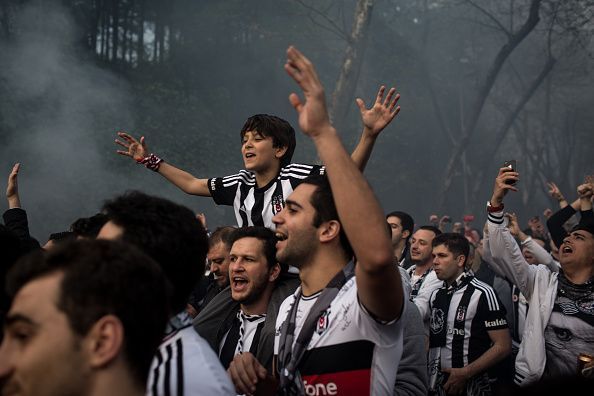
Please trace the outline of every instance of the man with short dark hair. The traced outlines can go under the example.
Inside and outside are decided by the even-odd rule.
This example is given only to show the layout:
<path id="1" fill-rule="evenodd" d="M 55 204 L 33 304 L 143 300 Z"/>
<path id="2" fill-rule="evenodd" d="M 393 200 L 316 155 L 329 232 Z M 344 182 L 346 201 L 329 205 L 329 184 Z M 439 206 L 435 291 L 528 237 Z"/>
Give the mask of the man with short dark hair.
<path id="1" fill-rule="evenodd" d="M 98 238 L 120 240 L 136 245 L 155 260 L 161 267 L 167 279 L 170 291 L 169 312 L 170 318 L 165 331 L 165 336 L 155 356 L 148 381 L 147 395 L 189 394 L 194 395 L 225 395 L 233 392 L 232 385 L 214 353 L 203 338 L 198 335 L 191 326 L 191 319 L 185 310 L 191 290 L 203 274 L 208 243 L 206 231 L 190 209 L 162 198 L 150 196 L 140 192 L 130 192 L 106 203 L 103 208 L 109 220 L 102 228 Z"/>
<path id="2" fill-rule="evenodd" d="M 8 288 L 13 300 L 6 321 L 6 334 L 0 349 L 0 385 L 2 394 L 37 395 L 144 395 L 150 364 L 161 338 L 168 314 L 166 285 L 159 266 L 151 259 L 132 246 L 117 241 L 74 241 L 58 246 L 45 254 L 36 253 L 25 258 L 16 265 L 9 275 Z"/>
<path id="3" fill-rule="evenodd" d="M 511 353 L 511 339 L 506 318 L 506 311 L 493 289 L 483 282 L 477 280 L 467 266 L 467 262 L 470 248 L 469 241 L 462 235 L 455 233 L 445 233 L 435 237 L 432 242 L 433 270 L 439 279 L 443 282 L 443 286 L 432 294 L 430 302 L 431 315 L 430 320 L 430 347 L 428 360 L 430 380 L 430 390 L 433 394 L 442 395 L 448 394 L 485 395 L 491 394 L 492 390 L 487 370 Z"/>
<path id="4" fill-rule="evenodd" d="M 276 259 L 276 239 L 272 231 L 264 227 L 247 227 L 238 229 L 231 236 L 232 243 L 229 269 L 231 297 L 236 304 L 220 327 L 217 340 L 219 356 L 224 367 L 228 369 L 232 381 L 235 385 L 242 374 L 236 369 L 245 362 L 256 360 L 265 367 L 271 367 L 273 352 L 274 328 L 280 302 L 278 298 L 271 305 L 271 299 L 282 274 L 286 273 L 286 266 L 281 266 Z"/>
<path id="5" fill-rule="evenodd" d="M 348 391 L 354 394 L 392 393 L 402 348 L 402 326 L 399 320 L 404 302 L 400 273 L 393 263 L 393 255 L 382 209 L 362 174 L 346 152 L 329 120 L 322 86 L 310 61 L 292 46 L 287 51 L 286 71 L 302 88 L 306 98 L 304 103 L 295 94 L 291 94 L 290 101 L 299 114 L 299 125 L 306 135 L 311 137 L 326 168 L 328 177 L 307 178 L 287 199 L 285 208 L 274 217 L 277 239 L 277 260 L 300 269 L 301 287 L 284 301 L 279 312 L 275 342 L 276 369 L 274 373 L 279 377 L 281 394 L 310 394 L 312 389 L 323 388 L 325 392 L 340 394 Z M 272 382 L 268 370 L 258 364 L 244 365 L 238 368 L 246 373 L 238 390 L 253 393 Z M 356 269 L 352 261 L 354 252 L 357 258 Z"/>
<path id="6" fill-rule="evenodd" d="M 409 251 L 409 241 L 413 233 L 414 227 L 414 219 L 408 214 L 401 211 L 394 211 L 386 214 L 386 222 L 390 225 L 391 235 L 395 261 L 402 267 L 406 269 L 412 265 L 410 262 Z"/>
<path id="7" fill-rule="evenodd" d="M 500 271 L 517 286 L 528 301 L 528 310 L 525 321 L 522 342 L 519 349 L 515 364 L 515 382 L 521 386 L 538 381 L 542 378 L 558 378 L 564 376 L 575 375 L 579 367 L 577 363 L 580 354 L 594 355 L 594 288 L 594 221 L 582 219 L 570 234 L 565 237 L 559 247 L 559 263 L 561 268 L 556 272 L 543 265 L 528 265 L 507 226 L 508 220 L 504 215 L 504 198 L 508 191 L 518 191 L 519 173 L 507 168 L 501 168 L 495 180 L 491 200 L 487 203 L 488 223 L 488 241 L 493 261 Z"/>

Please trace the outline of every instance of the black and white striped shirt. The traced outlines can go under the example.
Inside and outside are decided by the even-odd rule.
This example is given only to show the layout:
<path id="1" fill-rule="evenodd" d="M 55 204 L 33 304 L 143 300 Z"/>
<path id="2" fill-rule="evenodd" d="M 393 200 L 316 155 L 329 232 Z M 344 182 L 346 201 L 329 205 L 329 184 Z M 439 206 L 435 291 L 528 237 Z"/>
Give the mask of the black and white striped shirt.
<path id="1" fill-rule="evenodd" d="M 208 180 L 208 188 L 216 204 L 233 206 L 237 221 L 238 227 L 251 226 L 265 226 L 273 229 L 272 217 L 282 210 L 285 205 L 285 200 L 300 183 L 311 174 L 324 174 L 325 168 L 318 165 L 290 164 L 281 169 L 278 176 L 265 186 L 257 188 L 255 173 L 241 169 L 237 174 L 224 177 L 212 178 Z"/>
<path id="2" fill-rule="evenodd" d="M 485 353 L 491 346 L 492 342 L 487 331 L 509 328 L 506 318 L 506 311 L 492 287 L 477 279 L 470 273 L 465 273 L 450 287 L 445 286 L 435 291 L 431 297 L 430 348 L 441 347 L 440 364 L 441 368 L 460 368 L 468 365 Z M 445 331 L 445 343 L 442 341 Z"/>
<path id="3" fill-rule="evenodd" d="M 173 318 L 176 322 L 171 331 L 164 339 L 157 351 L 150 368 L 146 395 L 151 396 L 176 395 L 176 396 L 191 395 L 219 396 L 237 394 L 228 376 L 215 353 L 210 346 L 194 329 L 191 325 L 191 319 L 183 314 Z M 184 325 L 180 328 L 174 328 L 180 324 Z"/>

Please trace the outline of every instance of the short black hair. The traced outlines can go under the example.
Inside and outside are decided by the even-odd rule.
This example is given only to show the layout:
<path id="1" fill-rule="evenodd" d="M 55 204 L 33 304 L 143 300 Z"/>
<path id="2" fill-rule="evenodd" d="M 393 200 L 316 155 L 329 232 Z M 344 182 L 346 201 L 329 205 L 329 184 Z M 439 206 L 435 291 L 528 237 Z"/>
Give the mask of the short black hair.
<path id="1" fill-rule="evenodd" d="M 467 238 L 460 234 L 456 233 L 441 233 L 434 238 L 432 242 L 432 247 L 443 245 L 456 257 L 464 254 L 465 260 L 464 265 L 466 266 L 469 258 L 470 248 L 470 244 Z"/>
<path id="2" fill-rule="evenodd" d="M 80 218 L 74 221 L 70 227 L 70 231 L 74 233 L 77 237 L 79 236 L 89 238 L 96 238 L 104 224 L 109 220 L 106 215 L 102 213 L 99 213 L 87 218 Z"/>
<path id="3" fill-rule="evenodd" d="M 386 220 L 390 217 L 396 217 L 400 219 L 401 224 L 403 231 L 405 230 L 409 231 L 409 235 L 406 240 L 410 239 L 412 236 L 414 229 L 414 221 L 412 217 L 408 214 L 404 212 L 400 211 L 392 211 L 386 215 Z"/>
<path id="4" fill-rule="evenodd" d="M 63 243 L 45 254 L 38 250 L 20 259 L 8 274 L 7 289 L 12 299 L 28 282 L 55 273 L 63 273 L 57 308 L 67 316 L 69 324 L 75 334 L 85 336 L 94 324 L 104 315 L 114 315 L 121 321 L 124 328 L 123 355 L 136 382 L 140 385 L 145 385 L 154 354 L 162 338 L 168 317 L 167 289 L 164 276 L 158 265 L 149 257 L 133 246 L 121 242 L 101 240 L 80 240 Z"/>
<path id="5" fill-rule="evenodd" d="M 273 231 L 263 226 L 249 226 L 247 227 L 242 227 L 234 230 L 230 237 L 231 246 L 238 240 L 243 238 L 252 237 L 257 239 L 263 242 L 264 253 L 266 258 L 269 270 L 278 262 L 276 258 L 276 245 L 277 239 Z M 287 271 L 288 266 L 281 263 L 279 263 L 281 267 L 281 274 Z"/>
<path id="6" fill-rule="evenodd" d="M 430 225 L 424 225 L 420 227 L 419 227 L 417 231 L 420 230 L 424 230 L 431 231 L 436 235 L 434 236 L 438 236 L 442 234 L 442 231 L 437 228 L 437 227 Z"/>
<path id="7" fill-rule="evenodd" d="M 231 248 L 232 243 L 231 238 L 232 233 L 238 228 L 231 226 L 222 226 L 217 228 L 216 228 L 214 232 L 210 235 L 209 240 L 209 249 L 221 242 L 225 245 L 228 250 Z"/>
<path id="8" fill-rule="evenodd" d="M 334 220 L 340 221 L 335 204 L 330 184 L 326 175 L 312 175 L 303 180 L 303 184 L 310 184 L 316 187 L 316 189 L 311 197 L 310 202 L 316 211 L 313 223 L 313 227 L 318 227 L 324 222 Z M 340 232 L 339 236 L 341 245 L 347 256 L 351 258 L 355 255 L 341 223 Z"/>
<path id="9" fill-rule="evenodd" d="M 283 147 L 287 147 L 285 154 L 281 157 L 280 162 L 281 167 L 289 165 L 295 150 L 296 144 L 295 132 L 292 126 L 285 120 L 275 116 L 266 114 L 257 114 L 248 118 L 240 131 L 240 135 L 242 142 L 246 132 L 251 131 L 256 131 L 264 137 L 271 137 L 273 141 L 273 147 L 278 148 Z"/>
<path id="10" fill-rule="evenodd" d="M 76 235 L 73 232 L 69 231 L 63 231 L 61 232 L 51 233 L 48 239 L 54 241 L 54 243 L 61 243 L 69 241 L 76 239 Z"/>
<path id="11" fill-rule="evenodd" d="M 163 198 L 151 196 L 138 191 L 131 191 L 105 203 L 103 209 L 110 221 L 123 228 L 122 240 L 134 244 L 155 260 L 162 268 L 170 283 L 173 293 L 171 300 L 171 315 L 176 314 L 184 309 L 191 292 L 198 281 L 204 275 L 206 258 L 208 247 L 208 238 L 205 230 L 192 211 L 186 207 Z"/>

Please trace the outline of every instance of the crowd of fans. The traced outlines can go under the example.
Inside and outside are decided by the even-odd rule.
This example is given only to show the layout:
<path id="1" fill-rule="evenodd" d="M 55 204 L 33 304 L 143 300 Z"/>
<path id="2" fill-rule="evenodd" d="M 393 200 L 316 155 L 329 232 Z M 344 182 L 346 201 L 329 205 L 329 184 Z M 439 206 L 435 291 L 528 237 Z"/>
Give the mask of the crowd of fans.
<path id="1" fill-rule="evenodd" d="M 570 204 L 553 182 L 547 186 L 560 208 L 545 210 L 546 225 L 538 215 L 528 219 L 524 228 L 512 208 L 505 208 L 505 195 L 519 190 L 520 173 L 508 165 L 499 169 L 483 215 L 452 223 L 450 216 L 431 215 L 425 224 L 401 209 L 385 213 L 362 173 L 380 133 L 400 111 L 396 90 L 381 87 L 371 107 L 357 99 L 364 128 L 358 146 L 348 155 L 326 111 L 324 90 L 310 61 L 295 48 L 288 48 L 285 69 L 302 90 L 303 99 L 294 93 L 288 98 L 298 114 L 299 128 L 311 139 L 324 166 L 290 163 L 296 145 L 294 128 L 279 117 L 260 114 L 249 118 L 240 132 L 244 170 L 226 177 L 198 178 L 149 152 L 145 138 L 118 131 L 119 153 L 159 174 L 188 194 L 212 197 L 217 204 L 233 206 L 238 224 L 208 230 L 205 216 L 168 200 L 134 190 L 105 202 L 99 213 L 74 221 L 69 230 L 52 234 L 43 248 L 29 233 L 27 214 L 21 206 L 18 188 L 19 163 L 10 171 L 6 193 L 8 204 L 0 230 L 0 339 L 0 394 L 7 395 L 349 395 L 531 394 L 591 387 L 594 374 L 594 177 L 588 177 L 577 188 L 577 199 Z"/>

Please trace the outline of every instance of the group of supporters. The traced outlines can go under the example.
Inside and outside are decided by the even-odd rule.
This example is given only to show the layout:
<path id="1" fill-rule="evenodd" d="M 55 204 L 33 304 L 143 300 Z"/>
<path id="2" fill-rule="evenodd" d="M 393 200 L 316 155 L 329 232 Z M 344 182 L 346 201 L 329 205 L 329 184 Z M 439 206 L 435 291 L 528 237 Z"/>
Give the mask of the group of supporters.
<path id="1" fill-rule="evenodd" d="M 310 61 L 295 48 L 288 48 L 285 69 L 301 89 L 304 99 L 293 93 L 289 99 L 298 114 L 299 128 L 311 139 L 324 166 L 290 163 L 296 145 L 294 129 L 284 120 L 267 114 L 250 117 L 240 131 L 244 169 L 232 176 L 199 179 L 150 152 L 143 136 L 139 140 L 124 132 L 118 132 L 119 153 L 156 172 L 188 194 L 212 197 L 217 204 L 233 206 L 238 225 L 207 230 L 205 217 L 168 200 L 133 191 L 107 201 L 99 214 L 73 222 L 70 231 L 54 234 L 43 248 L 29 233 L 26 213 L 21 207 L 17 185 L 18 163 L 9 176 L 7 194 L 9 208 L 0 227 L 2 343 L 0 347 L 0 390 L 3 395 L 311 395 L 480 395 L 525 393 L 558 384 L 565 390 L 586 384 L 594 374 L 594 216 L 592 209 L 594 182 L 588 178 L 578 189 L 579 198 L 569 205 L 553 183 L 549 187 L 562 209 L 548 213 L 546 227 L 535 218 L 523 232 L 515 214 L 504 213 L 504 198 L 509 191 L 516 191 L 520 175 L 511 167 L 500 168 L 483 217 L 487 220 L 482 233 L 472 227 L 473 217 L 466 217 L 447 232 L 449 217 L 430 216 L 429 224 L 417 227 L 412 217 L 401 210 L 385 214 L 362 173 L 379 134 L 400 111 L 396 90 L 381 88 L 370 108 L 357 99 L 364 128 L 359 143 L 351 155 L 346 152 L 326 110 L 324 90 Z"/>

